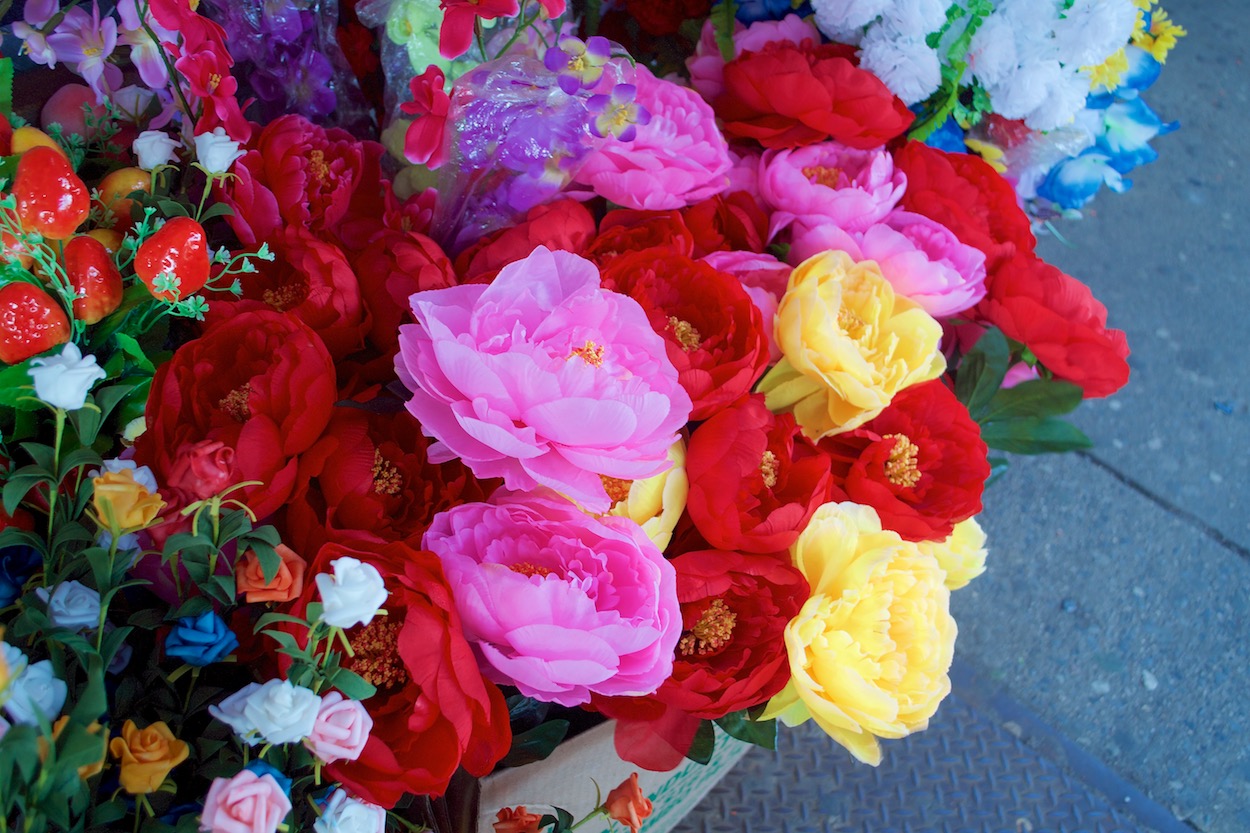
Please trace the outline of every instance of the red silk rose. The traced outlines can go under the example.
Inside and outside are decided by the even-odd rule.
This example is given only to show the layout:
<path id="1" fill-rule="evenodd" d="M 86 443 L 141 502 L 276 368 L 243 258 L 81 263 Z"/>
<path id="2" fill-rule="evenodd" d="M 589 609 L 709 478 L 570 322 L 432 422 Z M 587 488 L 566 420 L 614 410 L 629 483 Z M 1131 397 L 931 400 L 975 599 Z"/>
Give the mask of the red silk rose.
<path id="1" fill-rule="evenodd" d="M 987 278 L 988 296 L 975 308 L 978 318 L 996 325 L 1010 338 L 1024 343 L 1057 378 L 1080 385 L 1086 398 L 1109 396 L 1127 383 L 1130 371 L 1127 358 L 1130 353 L 1125 332 L 1107 327 L 1107 310 L 1083 283 L 1031 254 L 1019 254 L 1003 263 Z"/>
<path id="2" fill-rule="evenodd" d="M 681 210 L 682 217 L 694 238 L 693 256 L 697 259 L 717 251 L 736 251 L 763 252 L 767 244 L 769 216 L 753 197 L 745 191 L 739 191 L 726 195 L 719 195 Z"/>
<path id="3" fill-rule="evenodd" d="M 442 795 L 458 766 L 475 776 L 485 776 L 510 749 L 511 735 L 507 706 L 499 688 L 482 677 L 471 647 L 463 636 L 458 615 L 439 562 L 433 554 L 400 543 L 352 548 L 332 543 L 322 546 L 308 567 L 305 592 L 290 612 L 300 616 L 317 591 L 311 577 L 329 570 L 331 562 L 342 556 L 354 557 L 379 569 L 389 595 L 385 606 L 389 614 L 346 631 L 356 656 L 344 659 L 344 666 L 369 679 L 379 690 L 365 702 L 375 726 L 359 759 L 329 764 L 327 772 L 353 794 L 386 808 L 393 807 L 405 793 Z"/>
<path id="4" fill-rule="evenodd" d="M 666 248 L 676 254 L 688 257 L 693 255 L 694 239 L 680 212 L 675 210 L 657 211 L 626 209 L 618 209 L 608 213 L 600 223 L 598 235 L 589 245 L 584 255 L 603 269 L 617 256 L 652 248 Z"/>
<path id="5" fill-rule="evenodd" d="M 414 232 L 382 228 L 373 235 L 368 244 L 351 255 L 351 261 L 359 280 L 360 290 L 371 320 L 368 336 L 370 344 L 389 358 L 398 350 L 398 326 L 411 320 L 409 298 L 415 292 L 449 287 L 456 283 L 450 260 L 436 242 L 424 235 Z"/>
<path id="6" fill-rule="evenodd" d="M 531 208 L 522 220 L 516 224 L 495 232 L 480 240 L 456 257 L 456 272 L 466 284 L 489 281 L 504 266 L 528 256 L 539 246 L 582 254 L 595 235 L 594 219 L 588 210 L 576 200 L 565 199 Z"/>
<path id="7" fill-rule="evenodd" d="M 692 421 L 705 420 L 749 391 L 768 363 L 768 344 L 761 313 L 737 278 L 667 249 L 656 248 L 622 255 L 610 261 L 601 274 L 604 287 L 633 297 L 643 307 L 653 328 L 664 338 L 668 356 L 678 371 L 679 381 L 693 402 Z"/>
<path id="8" fill-rule="evenodd" d="M 961 242 L 979 249 L 986 255 L 988 272 L 992 273 L 999 263 L 1017 253 L 1032 253 L 1036 244 L 1029 219 L 1020 206 L 1013 186 L 980 157 L 963 153 L 949 153 L 912 140 L 894 154 L 895 168 L 906 175 L 907 185 L 900 203 L 901 208 L 926 216 L 950 229 Z"/>
<path id="9" fill-rule="evenodd" d="M 848 146 L 861 149 L 877 148 L 904 132 L 914 120 L 910 111 L 875 75 L 854 65 L 849 47 L 835 44 L 815 45 L 808 40 L 799 45 L 787 41 L 767 43 L 760 51 L 746 52 L 724 65 L 724 92 L 713 102 L 727 138 L 753 140 L 768 148 L 795 148 L 832 138 Z"/>
<path id="10" fill-rule="evenodd" d="M 833 500 L 849 500 L 875 508 L 884 527 L 911 541 L 943 540 L 949 536 L 955 524 L 980 512 L 982 492 L 990 473 L 986 444 L 981 440 L 979 427 L 962 404 L 939 379 L 904 388 L 879 416 L 857 429 L 824 439 L 819 446 L 831 455 L 834 478 Z"/>
<path id="11" fill-rule="evenodd" d="M 792 415 L 774 415 L 764 406 L 763 397 L 754 395 L 740 400 L 699 426 L 689 440 L 686 467 L 690 484 L 686 512 L 701 536 L 714 548 L 760 553 L 784 551 L 795 541 L 818 507 L 827 501 L 831 479 L 828 457 L 799 434 Z"/>
<path id="12" fill-rule="evenodd" d="M 237 493 L 259 517 L 269 515 L 285 503 L 295 487 L 298 457 L 316 441 L 327 424 L 336 396 L 333 360 L 315 333 L 293 317 L 270 311 L 243 312 L 211 329 L 198 339 L 183 344 L 156 372 L 146 406 L 147 429 L 134 446 L 137 464 L 151 466 L 159 483 L 169 482 L 178 450 L 204 440 L 218 441 L 233 450 L 233 482 L 261 481 Z"/>

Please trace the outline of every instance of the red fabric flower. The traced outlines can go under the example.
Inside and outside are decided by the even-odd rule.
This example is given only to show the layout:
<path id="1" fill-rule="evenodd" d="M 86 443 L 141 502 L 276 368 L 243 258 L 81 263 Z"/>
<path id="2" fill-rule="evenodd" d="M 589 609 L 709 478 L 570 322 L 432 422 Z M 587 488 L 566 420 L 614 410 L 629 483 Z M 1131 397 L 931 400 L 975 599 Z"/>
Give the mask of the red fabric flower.
<path id="1" fill-rule="evenodd" d="M 480 240 L 460 254 L 456 260 L 456 271 L 465 282 L 483 282 L 491 279 L 503 266 L 526 257 L 539 246 L 582 254 L 596 234 L 594 219 L 588 210 L 576 200 L 565 199 L 531 208 L 522 220 L 516 224 L 495 232 Z"/>
<path id="2" fill-rule="evenodd" d="M 1127 359 L 1130 353 L 1125 332 L 1107 327 L 1107 310 L 1083 283 L 1031 254 L 1019 254 L 999 265 L 987 281 L 988 295 L 976 308 L 977 317 L 996 325 L 1009 337 L 1025 344 L 1056 377 L 1080 385 L 1086 398 L 1106 397 L 1114 393 L 1127 383 L 1130 371 Z"/>
<path id="3" fill-rule="evenodd" d="M 736 251 L 763 252 L 767 244 L 769 215 L 748 192 L 739 191 L 725 196 L 717 196 L 680 210 L 684 221 L 694 238 L 693 256 L 697 259 L 718 251 Z"/>
<path id="4" fill-rule="evenodd" d="M 440 29 L 439 47 L 441 56 L 448 59 L 454 59 L 468 52 L 473 42 L 474 27 L 479 19 L 492 20 L 501 17 L 510 17 L 519 14 L 519 6 L 517 0 L 441 0 L 440 6 L 444 13 L 444 19 Z"/>
<path id="5" fill-rule="evenodd" d="M 298 457 L 319 438 L 328 421 L 336 397 L 333 360 L 315 333 L 294 317 L 270 311 L 245 312 L 213 328 L 198 339 L 183 344 L 156 372 L 146 406 L 147 429 L 135 444 L 135 461 L 152 468 L 159 483 L 168 482 L 178 450 L 204 440 L 216 440 L 233 450 L 234 482 L 259 481 L 263 485 L 246 487 L 240 495 L 258 516 L 267 516 L 284 504 L 295 488 Z"/>
<path id="6" fill-rule="evenodd" d="M 473 776 L 484 777 L 509 750 L 511 737 L 507 707 L 499 688 L 482 677 L 471 647 L 464 637 L 451 593 L 436 556 L 400 543 L 354 549 L 333 543 L 323 546 L 309 564 L 307 577 L 328 571 L 331 561 L 347 555 L 377 567 L 390 594 L 385 607 L 390 614 L 346 632 L 356 655 L 343 663 L 379 688 L 365 704 L 375 724 L 363 752 L 357 761 L 341 761 L 327 767 L 328 775 L 358 797 L 391 809 L 405 793 L 441 795 L 459 766 Z M 300 616 L 315 594 L 315 582 L 308 580 L 303 597 L 290 612 Z"/>
<path id="7" fill-rule="evenodd" d="M 925 216 L 947 227 L 964 243 L 982 251 L 987 257 L 986 270 L 992 273 L 1000 263 L 1016 254 L 1033 252 L 1036 244 L 1029 219 L 1020 206 L 1013 186 L 979 156 L 962 153 L 949 153 L 912 140 L 895 153 L 895 167 L 906 176 L 907 186 L 899 207 Z"/>
<path id="8" fill-rule="evenodd" d="M 602 268 L 618 256 L 651 248 L 666 248 L 678 255 L 689 257 L 694 253 L 694 238 L 680 211 L 652 211 L 628 209 L 620 209 L 609 212 L 600 223 L 599 234 L 590 244 L 585 255 Z"/>
<path id="9" fill-rule="evenodd" d="M 451 105 L 449 96 L 445 88 L 445 75 L 439 67 L 430 65 L 422 75 L 412 78 L 410 82 L 411 100 L 400 105 L 401 112 L 415 117 L 405 133 L 404 154 L 409 163 L 426 165 L 429 169 L 437 169 L 448 160 L 447 135 L 447 121 Z"/>
<path id="10" fill-rule="evenodd" d="M 791 414 L 773 415 L 765 406 L 761 395 L 745 397 L 699 426 L 692 434 L 688 446 L 686 469 L 690 484 L 686 511 L 701 536 L 714 548 L 760 553 L 784 551 L 795 541 L 818 507 L 827 501 L 831 482 L 829 457 L 801 436 Z"/>
<path id="11" fill-rule="evenodd" d="M 708 16 L 712 0 L 667 0 L 663 3 L 652 0 L 626 0 L 625 9 L 629 16 L 647 33 L 656 36 L 664 36 L 676 34 L 685 20 Z"/>
<path id="12" fill-rule="evenodd" d="M 372 347 L 389 357 L 398 349 L 398 327 L 411 319 L 409 297 L 415 292 L 452 286 L 456 282 L 450 261 L 436 242 L 422 234 L 385 228 L 377 232 L 366 246 L 352 255 L 352 263 L 359 279 L 361 293 L 372 320 L 368 335 Z"/>
<path id="13" fill-rule="evenodd" d="M 805 41 L 800 46 L 789 42 L 773 42 L 756 52 L 746 52 L 724 65 L 724 91 L 714 104 L 727 138 L 755 140 L 766 148 L 791 148 L 815 143 L 831 138 L 858 149 L 876 148 L 904 132 L 914 120 L 910 111 L 875 75 L 854 65 L 847 47 L 835 44 L 818 45 Z"/>
<path id="14" fill-rule="evenodd" d="M 195 46 L 188 37 L 183 46 L 185 53 L 175 61 L 174 67 L 187 83 L 187 92 L 203 103 L 203 111 L 194 128 L 197 134 L 211 132 L 221 125 L 234 140 L 247 141 L 251 134 L 251 126 L 242 113 L 237 97 L 238 83 L 230 71 L 233 62 L 224 46 L 210 38 Z M 201 20 L 198 15 L 191 15 Z"/>
<path id="15" fill-rule="evenodd" d="M 669 359 L 677 369 L 680 383 L 693 400 L 692 420 L 705 420 L 749 391 L 768 363 L 768 344 L 761 314 L 738 279 L 701 262 L 657 248 L 626 254 L 612 260 L 602 272 L 603 287 L 634 297 L 641 304 L 655 330 L 664 337 Z"/>
<path id="16" fill-rule="evenodd" d="M 833 500 L 849 500 L 875 508 L 884 527 L 911 541 L 943 540 L 949 536 L 955 524 L 982 511 L 981 495 L 990 473 L 986 444 L 981 440 L 979 427 L 964 407 L 939 379 L 905 388 L 879 416 L 857 429 L 825 439 L 819 446 L 830 454 L 834 479 Z"/>

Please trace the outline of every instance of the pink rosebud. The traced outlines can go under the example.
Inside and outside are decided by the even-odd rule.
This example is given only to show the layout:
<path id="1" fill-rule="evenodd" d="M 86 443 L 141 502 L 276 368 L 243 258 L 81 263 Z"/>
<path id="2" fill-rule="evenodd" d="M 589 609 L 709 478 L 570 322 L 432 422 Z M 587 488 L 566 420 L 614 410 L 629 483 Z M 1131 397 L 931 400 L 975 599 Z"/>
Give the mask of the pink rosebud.
<path id="1" fill-rule="evenodd" d="M 327 764 L 342 760 L 354 761 L 360 756 L 367 742 L 373 726 L 373 720 L 361 702 L 344 698 L 340 692 L 333 691 L 323 697 L 322 704 L 312 731 L 304 742 L 306 747 Z"/>
<path id="2" fill-rule="evenodd" d="M 213 781 L 206 796 L 199 827 L 201 833 L 274 833 L 292 808 L 289 798 L 271 775 L 258 776 L 255 772 L 243 770 L 230 779 L 218 778 Z"/>
<path id="3" fill-rule="evenodd" d="M 819 44 L 822 36 L 814 24 L 794 14 L 790 14 L 780 21 L 758 21 L 745 27 L 740 23 L 735 23 L 734 44 L 734 58 L 748 51 L 760 51 L 767 43 L 780 42 L 789 42 L 799 46 L 805 39 Z M 694 54 L 686 62 L 691 78 L 691 85 L 709 102 L 715 100 L 724 90 L 723 77 L 725 62 L 716 39 L 713 22 L 709 19 L 705 23 Z"/>
<path id="4" fill-rule="evenodd" d="M 196 443 L 184 443 L 179 449 L 171 467 L 166 485 L 178 490 L 189 498 L 188 502 L 206 499 L 219 493 L 233 482 L 234 466 L 234 450 L 219 441 L 203 440 Z"/>

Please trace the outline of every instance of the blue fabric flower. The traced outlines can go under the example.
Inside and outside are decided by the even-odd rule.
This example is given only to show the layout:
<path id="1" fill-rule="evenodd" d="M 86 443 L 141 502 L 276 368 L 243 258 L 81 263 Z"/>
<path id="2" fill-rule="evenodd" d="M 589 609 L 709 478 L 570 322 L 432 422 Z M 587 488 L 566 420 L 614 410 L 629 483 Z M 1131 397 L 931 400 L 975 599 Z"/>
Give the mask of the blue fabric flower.
<path id="1" fill-rule="evenodd" d="M 292 780 L 283 774 L 282 772 L 271 765 L 261 760 L 254 760 L 246 765 L 245 769 L 254 773 L 259 777 L 266 775 L 272 776 L 282 790 L 289 796 L 292 788 Z"/>
<path id="2" fill-rule="evenodd" d="M 926 145 L 951 153 L 967 153 L 968 149 L 964 142 L 965 132 L 959 125 L 953 117 L 949 117 L 942 125 L 930 134 L 925 141 Z"/>
<path id="3" fill-rule="evenodd" d="M 1127 173 L 1137 166 L 1156 160 L 1158 153 L 1147 144 L 1156 137 L 1177 130 L 1179 122 L 1164 123 L 1146 104 L 1140 97 L 1124 101 L 1118 101 L 1107 107 L 1103 113 L 1103 134 L 1097 138 L 1096 148 L 1108 156 L 1111 166 L 1121 174 Z"/>
<path id="4" fill-rule="evenodd" d="M 809 2 L 804 2 L 797 10 L 791 0 L 740 0 L 735 13 L 738 20 L 746 25 L 763 20 L 780 20 L 790 13 L 805 16 L 812 13 Z"/>
<path id="5" fill-rule="evenodd" d="M 165 653 L 192 666 L 202 667 L 222 660 L 240 645 L 237 638 L 217 613 L 210 611 L 197 616 L 180 618 L 165 641 Z"/>
<path id="6" fill-rule="evenodd" d="M 1037 192 L 1039 196 L 1056 204 L 1063 209 L 1078 209 L 1089 203 L 1104 184 L 1116 192 L 1125 192 L 1131 183 L 1123 179 L 1118 171 L 1113 167 L 1109 155 L 1091 149 L 1076 157 L 1064 160 L 1053 167 L 1038 187 Z"/>
<path id="7" fill-rule="evenodd" d="M 24 545 L 17 545 L 0 549 L 0 608 L 10 606 L 20 596 L 25 584 L 42 563 L 41 555 L 32 547 Z"/>

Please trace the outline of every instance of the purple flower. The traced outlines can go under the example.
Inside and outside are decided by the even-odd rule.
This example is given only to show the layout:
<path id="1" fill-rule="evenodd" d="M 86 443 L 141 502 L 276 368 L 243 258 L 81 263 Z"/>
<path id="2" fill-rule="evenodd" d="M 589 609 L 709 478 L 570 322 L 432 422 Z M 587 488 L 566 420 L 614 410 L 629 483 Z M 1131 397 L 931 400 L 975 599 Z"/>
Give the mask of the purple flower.
<path id="1" fill-rule="evenodd" d="M 416 293 L 410 299 L 417 324 L 401 327 L 396 372 L 413 394 L 407 405 L 426 435 L 438 440 L 429 449 L 429 459 L 437 464 L 458 457 L 480 478 L 502 477 L 509 489 L 524 490 L 546 486 L 599 513 L 612 506 L 600 476 L 632 480 L 659 474 L 669 468 L 668 449 L 687 420 L 692 406 L 663 345 L 640 306 L 631 298 L 601 288 L 599 272 L 592 263 L 573 254 L 539 247 L 528 257 L 505 267 L 489 286 L 474 284 Z"/>
<path id="2" fill-rule="evenodd" d="M 595 115 L 591 122 L 592 131 L 600 138 L 612 137 L 624 142 L 632 141 L 636 134 L 637 126 L 649 124 L 650 113 L 635 101 L 637 94 L 637 86 L 630 84 L 617 84 L 609 95 L 601 94 L 592 96 L 587 103 L 588 110 Z"/>
<path id="3" fill-rule="evenodd" d="M 144 20 L 139 13 L 135 0 L 120 0 L 117 9 L 121 24 L 118 37 L 118 43 L 131 47 L 130 58 L 144 84 L 154 90 L 166 88 L 170 79 L 161 42 L 177 42 L 176 33 L 164 28 L 149 15 L 146 21 L 159 40 L 154 39 L 144 28 Z"/>
<path id="4" fill-rule="evenodd" d="M 583 88 L 593 88 L 604 74 L 604 67 L 611 56 L 611 44 L 605 37 L 595 36 L 584 42 L 578 38 L 566 35 L 560 38 L 556 47 L 548 49 L 544 56 L 544 64 L 548 70 L 557 73 L 559 86 L 567 95 L 573 95 Z"/>
<path id="5" fill-rule="evenodd" d="M 27 0 L 24 8 L 23 21 L 14 23 L 12 27 L 13 33 L 24 42 L 23 49 L 34 63 L 51 67 L 55 67 L 57 59 L 56 51 L 48 42 L 40 30 L 59 10 L 59 0 Z"/>
<path id="6" fill-rule="evenodd" d="M 71 8 L 53 34 L 48 36 L 47 42 L 55 51 L 58 60 L 74 65 L 74 71 L 83 78 L 96 94 L 98 101 L 102 103 L 107 99 L 109 89 L 117 85 L 112 82 L 121 78 L 120 69 L 107 63 L 118 43 L 118 32 L 117 21 L 109 15 L 101 18 L 98 3 L 93 3 L 90 16 L 80 7 Z"/>

